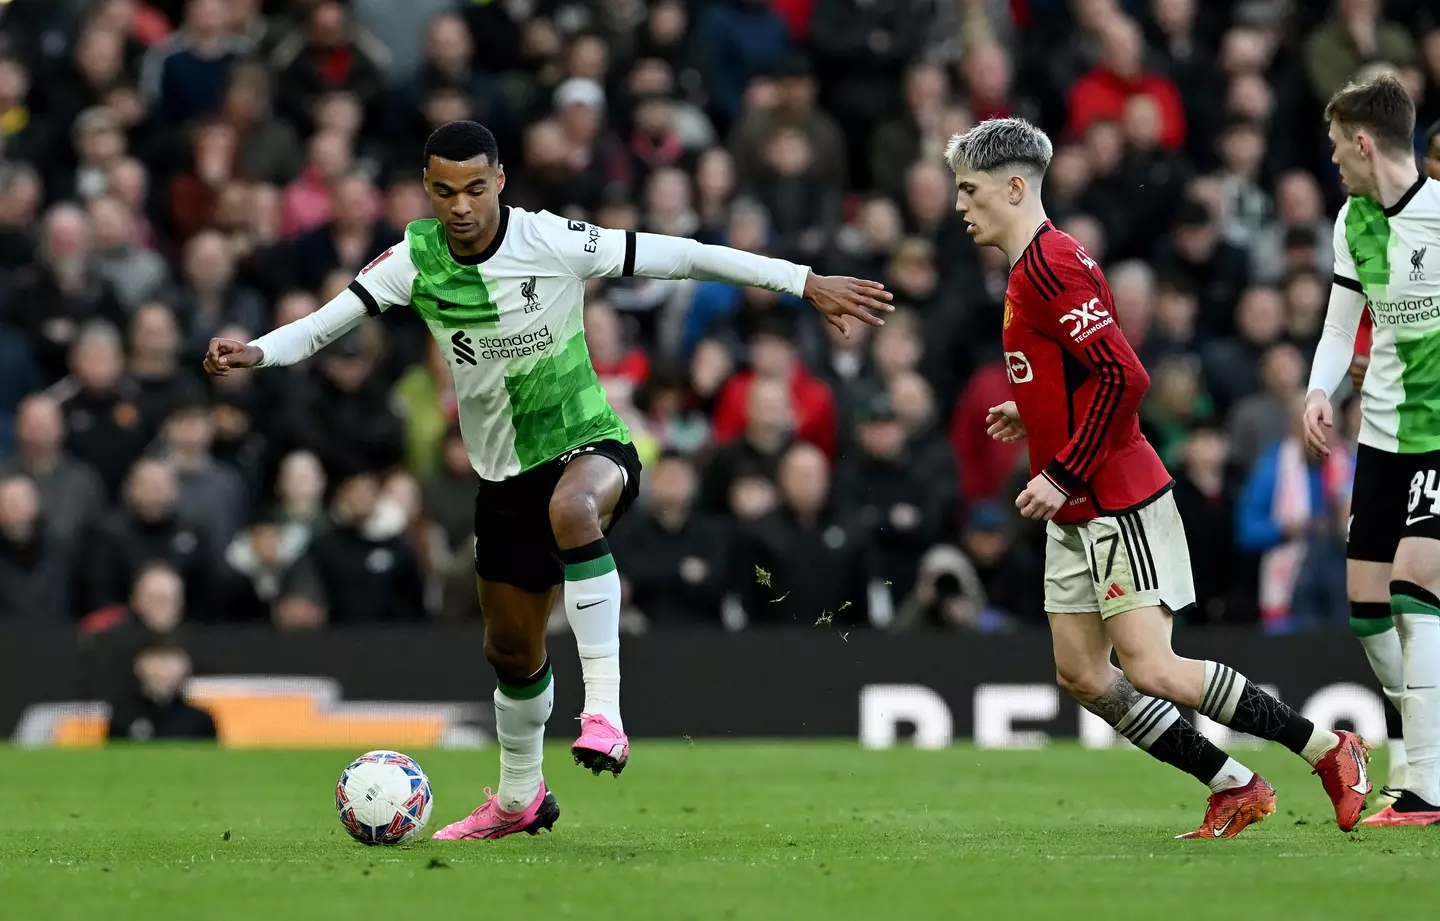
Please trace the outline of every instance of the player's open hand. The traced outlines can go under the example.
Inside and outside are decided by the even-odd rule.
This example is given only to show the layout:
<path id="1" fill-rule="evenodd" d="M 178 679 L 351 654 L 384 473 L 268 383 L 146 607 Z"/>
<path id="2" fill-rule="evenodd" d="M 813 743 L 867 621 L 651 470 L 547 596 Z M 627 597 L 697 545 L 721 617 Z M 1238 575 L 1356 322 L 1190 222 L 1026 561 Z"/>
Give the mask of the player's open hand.
<path id="1" fill-rule="evenodd" d="M 1039 474 L 1032 479 L 1016 500 L 1016 506 L 1026 519 L 1049 521 L 1063 506 L 1067 498 L 1066 494 L 1043 474 Z"/>
<path id="2" fill-rule="evenodd" d="M 1306 396 L 1302 417 L 1304 440 L 1308 451 L 1315 457 L 1326 457 L 1330 455 L 1329 440 L 1329 432 L 1333 427 L 1333 408 L 1327 395 L 1319 390 L 1313 390 Z"/>
<path id="3" fill-rule="evenodd" d="M 821 276 L 811 272 L 807 278 L 803 298 L 823 314 L 831 325 L 836 327 L 847 339 L 850 334 L 845 317 L 853 317 L 871 326 L 880 326 L 885 321 L 877 314 L 890 312 L 894 309 L 890 302 L 892 295 L 878 282 L 843 276 Z"/>
<path id="4" fill-rule="evenodd" d="M 207 373 L 214 376 L 226 376 L 231 370 L 255 367 L 263 358 L 263 353 L 259 348 L 234 340 L 218 338 L 212 338 L 204 362 L 204 367 Z"/>
<path id="5" fill-rule="evenodd" d="M 1023 440 L 1026 436 L 1026 428 L 1020 417 L 1016 404 L 1011 400 L 988 409 L 987 419 L 987 434 L 994 440 L 1006 443 L 1013 443 Z"/>

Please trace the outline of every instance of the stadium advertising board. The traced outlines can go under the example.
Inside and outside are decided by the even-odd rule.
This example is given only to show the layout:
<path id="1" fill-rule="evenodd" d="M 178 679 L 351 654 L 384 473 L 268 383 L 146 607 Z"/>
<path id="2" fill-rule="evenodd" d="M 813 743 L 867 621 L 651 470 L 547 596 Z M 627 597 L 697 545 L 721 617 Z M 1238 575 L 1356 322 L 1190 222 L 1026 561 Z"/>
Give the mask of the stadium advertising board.
<path id="1" fill-rule="evenodd" d="M 731 634 L 699 631 L 661 632 L 626 639 L 622 654 L 626 727 L 634 737 L 713 738 L 849 737 L 868 747 L 941 747 L 965 738 L 985 747 L 1043 746 L 1053 739 L 1077 739 L 1090 746 L 1116 745 L 1113 731 L 1075 706 L 1054 684 L 1048 635 L 989 636 L 921 634 L 891 636 L 819 629 Z M 224 744 L 247 747 L 462 747 L 488 744 L 492 737 L 492 674 L 475 664 L 482 636 L 479 628 L 340 629 L 280 635 L 265 629 L 196 629 L 179 638 L 196 663 L 188 696 L 215 716 Z M 1223 630 L 1179 633 L 1176 646 L 1186 655 L 1221 658 L 1321 723 L 1350 725 L 1372 739 L 1384 736 L 1384 710 L 1360 649 L 1348 632 L 1267 637 Z M 100 744 L 108 712 L 96 674 L 124 675 L 125 662 L 106 662 L 92 640 L 78 641 L 71 634 L 12 627 L 0 631 L 0 727 L 18 743 L 43 746 Z M 552 731 L 567 734 L 583 702 L 578 664 L 568 635 L 551 640 L 558 689 Z M 1201 718 L 1202 729 L 1222 739 L 1226 730 Z"/>

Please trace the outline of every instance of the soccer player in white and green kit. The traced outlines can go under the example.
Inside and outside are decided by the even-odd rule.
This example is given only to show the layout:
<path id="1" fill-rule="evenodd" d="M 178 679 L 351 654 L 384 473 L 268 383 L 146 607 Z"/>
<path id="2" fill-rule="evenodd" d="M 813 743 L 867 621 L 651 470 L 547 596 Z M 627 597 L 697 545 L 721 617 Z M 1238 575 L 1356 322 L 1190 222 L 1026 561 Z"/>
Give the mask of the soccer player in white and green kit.
<path id="1" fill-rule="evenodd" d="M 639 494 L 640 463 L 626 427 L 609 405 L 589 358 L 582 323 L 585 282 L 600 277 L 696 278 L 759 287 L 803 297 L 848 335 L 849 318 L 877 325 L 890 297 L 877 282 L 815 275 L 805 266 L 686 239 L 623 231 L 500 205 L 505 176 L 493 135 L 477 122 L 456 122 L 438 128 L 426 143 L 423 180 L 437 217 L 409 224 L 404 239 L 362 270 L 347 290 L 309 316 L 247 343 L 213 339 L 204 363 L 208 372 L 222 375 L 236 368 L 286 366 L 306 359 L 368 318 L 406 304 L 428 325 L 453 374 L 464 443 L 480 480 L 475 513 L 477 578 L 486 629 L 484 654 L 497 672 L 496 733 L 501 749 L 499 790 L 468 816 L 435 833 L 441 839 L 488 839 L 551 828 L 560 810 L 541 773 L 543 728 L 552 711 L 554 688 L 545 642 L 547 622 L 560 587 L 581 660 L 586 692 L 580 737 L 571 748 L 577 762 L 593 771 L 620 774 L 630 754 L 619 708 L 619 578 L 604 535 Z"/>
<path id="2" fill-rule="evenodd" d="M 1415 107 L 1396 79 L 1387 75 L 1340 90 L 1325 109 L 1336 163 L 1350 196 L 1337 218 L 1334 237 L 1335 273 L 1323 335 L 1315 355 L 1304 414 L 1306 440 L 1313 453 L 1328 454 L 1326 429 L 1333 424 L 1330 399 L 1350 365 L 1357 325 L 1368 301 L 1374 324 L 1373 345 L 1362 389 L 1362 417 L 1347 545 L 1347 580 L 1353 626 L 1385 694 L 1401 712 L 1406 767 L 1392 772 L 1384 809 L 1361 822 L 1371 826 L 1440 824 L 1440 182 L 1419 173 L 1414 150 Z"/>

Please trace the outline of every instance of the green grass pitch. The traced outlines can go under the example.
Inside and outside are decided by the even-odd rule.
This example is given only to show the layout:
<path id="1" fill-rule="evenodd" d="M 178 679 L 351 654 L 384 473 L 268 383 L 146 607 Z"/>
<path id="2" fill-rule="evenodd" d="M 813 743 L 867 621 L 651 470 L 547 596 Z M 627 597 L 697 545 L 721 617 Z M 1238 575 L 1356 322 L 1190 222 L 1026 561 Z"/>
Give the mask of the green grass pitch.
<path id="1" fill-rule="evenodd" d="M 462 918 L 721 919 L 1106 919 L 1376 919 L 1390 921 L 1440 917 L 1440 828 L 1339 833 L 1318 783 L 1299 760 L 1276 748 L 1243 754 L 1277 786 L 1281 804 L 1272 819 L 1229 842 L 1172 840 L 1199 823 L 1205 789 L 1132 750 L 1088 751 L 1068 746 L 1042 751 L 862 751 L 852 742 L 762 744 L 641 742 L 622 778 L 596 777 L 572 765 L 563 746 L 549 749 L 549 776 L 563 811 L 554 833 L 488 842 L 418 842 L 402 848 L 365 848 L 346 837 L 332 811 L 333 785 L 353 752 L 241 752 L 165 747 L 60 752 L 1 749 L 0 917 L 16 921 L 252 919 Z M 430 831 L 466 813 L 497 774 L 496 753 L 410 751 L 431 775 L 437 798 Z"/>

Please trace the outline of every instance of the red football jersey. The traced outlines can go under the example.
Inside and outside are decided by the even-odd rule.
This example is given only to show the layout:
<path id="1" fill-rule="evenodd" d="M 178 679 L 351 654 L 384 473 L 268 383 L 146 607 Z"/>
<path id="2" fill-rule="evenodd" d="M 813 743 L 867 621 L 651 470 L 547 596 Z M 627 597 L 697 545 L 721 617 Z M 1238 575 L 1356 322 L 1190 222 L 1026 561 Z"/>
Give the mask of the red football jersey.
<path id="1" fill-rule="evenodd" d="M 1012 393 L 1028 435 L 1031 476 L 1044 474 L 1071 498 L 1053 518 L 1059 524 L 1071 524 L 1128 511 L 1164 492 L 1174 481 L 1140 430 L 1137 411 L 1151 380 L 1116 324 L 1112 293 L 1099 268 L 1074 238 L 1045 222 L 1039 229 L 1009 274 L 1004 311 L 1003 346 Z"/>

